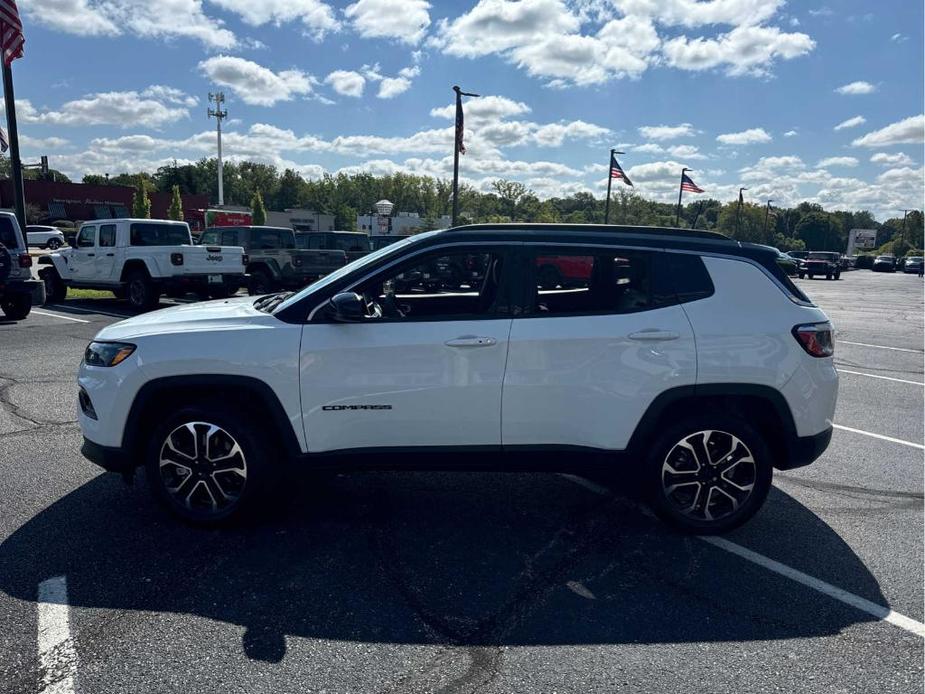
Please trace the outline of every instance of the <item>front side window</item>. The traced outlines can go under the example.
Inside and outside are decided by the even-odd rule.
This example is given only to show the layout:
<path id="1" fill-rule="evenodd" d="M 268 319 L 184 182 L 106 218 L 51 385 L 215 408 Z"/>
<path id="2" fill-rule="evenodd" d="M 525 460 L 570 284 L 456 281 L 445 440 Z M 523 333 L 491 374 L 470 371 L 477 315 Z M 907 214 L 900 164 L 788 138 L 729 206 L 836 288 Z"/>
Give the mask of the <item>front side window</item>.
<path id="1" fill-rule="evenodd" d="M 99 247 L 115 247 L 116 231 L 116 225 L 112 224 L 109 224 L 100 226 L 99 241 Z"/>
<path id="2" fill-rule="evenodd" d="M 430 254 L 418 258 L 383 273 L 355 290 L 364 296 L 371 308 L 370 315 L 376 318 L 399 320 L 455 320 L 504 315 L 507 302 L 502 300 L 502 272 L 504 265 L 504 254 L 499 251 L 479 251 Z"/>
<path id="3" fill-rule="evenodd" d="M 19 244 L 17 238 L 11 219 L 5 216 L 0 216 L 0 244 L 7 248 L 17 248 Z"/>
<path id="4" fill-rule="evenodd" d="M 219 232 L 216 230 L 209 230 L 202 233 L 199 240 L 199 245 L 218 245 Z"/>
<path id="5" fill-rule="evenodd" d="M 366 252 L 370 250 L 370 245 L 369 238 L 364 235 L 356 234 L 358 235 L 332 235 L 332 242 L 330 245 L 331 248 L 348 252 L 357 252 L 359 251 Z"/>
<path id="6" fill-rule="evenodd" d="M 631 313 L 651 309 L 667 300 L 661 294 L 655 299 L 651 252 L 616 249 L 602 250 L 563 250 L 535 251 L 529 263 L 528 279 L 530 290 L 526 310 L 527 315 L 541 316 L 548 315 L 613 314 Z"/>
<path id="7" fill-rule="evenodd" d="M 80 248 L 92 247 L 95 245 L 96 231 L 96 226 L 83 226 L 80 231 L 77 238 L 77 246 Z"/>
<path id="8" fill-rule="evenodd" d="M 188 226 L 179 224 L 161 224 L 154 222 L 137 222 L 131 224 L 130 233 L 130 245 L 135 246 L 158 246 L 191 245 L 191 239 Z"/>

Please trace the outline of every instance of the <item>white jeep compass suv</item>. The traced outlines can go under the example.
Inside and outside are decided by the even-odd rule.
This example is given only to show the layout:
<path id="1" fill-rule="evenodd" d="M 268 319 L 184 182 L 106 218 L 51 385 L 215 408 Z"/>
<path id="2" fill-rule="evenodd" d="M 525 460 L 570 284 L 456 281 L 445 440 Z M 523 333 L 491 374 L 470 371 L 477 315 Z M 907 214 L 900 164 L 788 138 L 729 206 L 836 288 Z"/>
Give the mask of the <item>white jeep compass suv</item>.
<path id="1" fill-rule="evenodd" d="M 85 439 L 83 455 L 105 468 L 128 475 L 143 465 L 154 493 L 173 513 L 193 522 L 214 523 L 236 517 L 265 499 L 286 466 L 490 467 L 494 469 L 599 470 L 628 472 L 660 517 L 688 532 L 717 533 L 743 523 L 760 508 L 770 488 L 773 468 L 788 469 L 812 463 L 829 444 L 837 391 L 832 325 L 778 267 L 776 252 L 709 232 L 633 227 L 523 224 L 467 226 L 410 237 L 353 262 L 299 292 L 214 301 L 157 311 L 105 327 L 88 347 L 79 372 L 79 420 Z"/>

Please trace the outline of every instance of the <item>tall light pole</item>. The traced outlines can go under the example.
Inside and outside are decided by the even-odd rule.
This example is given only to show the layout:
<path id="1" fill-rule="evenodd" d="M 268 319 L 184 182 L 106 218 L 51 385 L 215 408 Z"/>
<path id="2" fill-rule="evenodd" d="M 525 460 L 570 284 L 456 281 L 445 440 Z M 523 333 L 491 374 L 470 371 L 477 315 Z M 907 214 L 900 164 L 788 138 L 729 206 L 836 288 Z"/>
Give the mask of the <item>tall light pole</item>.
<path id="1" fill-rule="evenodd" d="M 221 123 L 223 119 L 227 117 L 227 110 L 221 109 L 225 99 L 223 92 L 209 93 L 208 95 L 208 100 L 210 104 L 215 103 L 215 109 L 209 107 L 207 113 L 209 118 L 214 117 L 217 123 L 217 164 L 218 186 L 218 207 L 224 206 L 223 185 L 222 137 Z"/>
<path id="2" fill-rule="evenodd" d="M 906 228 L 906 220 L 908 213 L 912 210 L 903 210 L 904 213 L 902 225 L 902 240 L 905 244 Z"/>
<path id="3" fill-rule="evenodd" d="M 736 237 L 738 237 L 739 228 L 740 212 L 743 202 L 743 192 L 749 189 L 746 187 L 740 187 L 735 217 L 735 227 Z"/>
<path id="4" fill-rule="evenodd" d="M 772 199 L 768 199 L 766 209 L 766 213 L 764 223 L 764 233 L 765 241 L 767 238 L 767 232 L 769 215 L 771 204 L 773 201 Z"/>

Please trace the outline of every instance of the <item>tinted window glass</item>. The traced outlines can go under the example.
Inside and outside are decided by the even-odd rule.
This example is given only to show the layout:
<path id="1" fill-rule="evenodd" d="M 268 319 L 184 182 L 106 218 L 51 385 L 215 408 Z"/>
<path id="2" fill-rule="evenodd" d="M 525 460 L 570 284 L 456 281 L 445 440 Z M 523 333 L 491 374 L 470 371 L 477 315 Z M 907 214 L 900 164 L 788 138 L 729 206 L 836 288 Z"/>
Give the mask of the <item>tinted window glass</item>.
<path id="1" fill-rule="evenodd" d="M 680 302 L 689 302 L 708 297 L 714 293 L 714 286 L 711 278 L 700 256 L 688 254 L 672 253 L 667 253 L 663 255 L 667 270 L 666 274 L 672 289 Z"/>
<path id="2" fill-rule="evenodd" d="M 328 248 L 353 252 L 360 251 L 369 251 L 370 247 L 369 238 L 364 235 L 346 235 L 332 234 Z"/>
<path id="3" fill-rule="evenodd" d="M 239 234 L 237 230 L 223 230 L 221 234 L 221 245 L 226 246 L 233 246 L 244 245 L 243 238 L 239 240 Z M 240 237 L 246 237 L 246 233 L 241 233 Z M 215 243 L 218 243 L 217 239 Z"/>
<path id="4" fill-rule="evenodd" d="M 19 246 L 12 222 L 9 217 L 0 216 L 0 241 L 6 248 L 15 248 Z"/>
<path id="5" fill-rule="evenodd" d="M 299 234 L 295 236 L 296 243 L 296 247 L 302 249 L 315 249 L 320 250 L 325 248 L 324 241 L 324 235 L 316 234 Z"/>
<path id="6" fill-rule="evenodd" d="M 257 250 L 263 250 L 280 248 L 280 234 L 278 230 L 270 229 L 251 229 L 251 248 Z"/>
<path id="7" fill-rule="evenodd" d="M 113 223 L 109 225 L 103 225 L 100 227 L 99 240 L 99 247 L 115 247 L 116 231 L 116 227 Z"/>
<path id="8" fill-rule="evenodd" d="M 96 230 L 96 226 L 83 226 L 80 231 L 77 238 L 77 247 L 93 247 L 95 244 Z"/>
<path id="9" fill-rule="evenodd" d="M 130 242 L 132 246 L 162 246 L 191 244 L 191 237 L 187 226 L 178 224 L 159 224 L 155 222 L 147 223 L 132 223 L 130 231 Z"/>
<path id="10" fill-rule="evenodd" d="M 533 288 L 533 298 L 526 308 L 528 314 L 537 315 L 614 314 L 635 312 L 653 308 L 656 304 L 653 293 L 652 253 L 619 249 L 590 253 L 586 250 L 563 251 L 557 250 L 547 253 L 537 252 L 529 266 L 533 274 L 529 281 Z"/>
<path id="11" fill-rule="evenodd" d="M 219 232 L 216 230 L 210 230 L 202 233 L 199 240 L 200 245 L 218 245 L 218 240 Z"/>

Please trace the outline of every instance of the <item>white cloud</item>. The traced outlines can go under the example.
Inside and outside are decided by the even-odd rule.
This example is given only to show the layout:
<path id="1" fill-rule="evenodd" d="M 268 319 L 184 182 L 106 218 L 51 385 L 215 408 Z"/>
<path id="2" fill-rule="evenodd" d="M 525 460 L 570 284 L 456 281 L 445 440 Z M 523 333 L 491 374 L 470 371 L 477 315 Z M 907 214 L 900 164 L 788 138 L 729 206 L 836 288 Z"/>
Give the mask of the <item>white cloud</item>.
<path id="1" fill-rule="evenodd" d="M 867 121 L 865 117 L 859 115 L 848 119 L 836 125 L 834 128 L 835 131 L 855 127 L 863 124 Z"/>
<path id="2" fill-rule="evenodd" d="M 914 162 L 909 156 L 904 153 L 899 153 L 891 154 L 883 152 L 874 153 L 870 158 L 871 162 L 883 165 L 898 166 L 910 166 L 914 164 Z"/>
<path id="3" fill-rule="evenodd" d="M 787 138 L 793 137 L 798 135 L 798 131 L 794 129 L 793 129 L 784 133 L 784 137 Z"/>
<path id="4" fill-rule="evenodd" d="M 699 71 L 725 66 L 727 73 L 732 76 L 747 75 L 767 75 L 777 58 L 788 60 L 807 54 L 815 48 L 815 41 L 803 33 L 785 33 L 774 27 L 743 25 L 713 39 L 701 37 L 691 39 L 686 36 L 680 36 L 664 42 L 663 51 L 668 65 L 686 70 Z"/>
<path id="5" fill-rule="evenodd" d="M 318 0 L 211 0 L 212 3 L 239 15 L 244 22 L 253 26 L 261 26 L 270 22 L 278 26 L 284 23 L 300 20 L 305 27 L 306 34 L 317 40 L 322 39 L 326 33 L 339 31 L 340 26 L 330 5 Z"/>
<path id="6" fill-rule="evenodd" d="M 900 33 L 894 33 L 890 38 L 890 40 L 897 43 L 901 43 L 906 41 L 909 37 Z"/>
<path id="7" fill-rule="evenodd" d="M 708 158 L 704 154 L 700 153 L 699 148 L 692 145 L 684 145 L 664 146 L 654 143 L 644 143 L 646 144 L 632 147 L 632 152 L 636 153 L 657 154 L 668 154 L 683 160 L 699 160 Z"/>
<path id="8" fill-rule="evenodd" d="M 817 163 L 817 167 L 824 168 L 832 166 L 849 167 L 854 167 L 858 165 L 858 158 L 847 156 L 838 156 L 822 159 Z"/>
<path id="9" fill-rule="evenodd" d="M 400 69 L 398 76 L 393 78 L 386 77 L 382 78 L 377 96 L 379 99 L 389 99 L 399 95 L 407 91 L 412 86 L 412 79 L 420 74 L 420 67 L 416 65 Z"/>
<path id="10" fill-rule="evenodd" d="M 204 15 L 201 0 L 161 0 L 157 3 L 146 0 L 126 0 L 102 2 L 92 2 L 88 0 L 24 0 L 20 4 L 25 13 L 39 22 L 66 33 L 95 36 L 101 35 L 114 36 L 126 34 L 149 38 L 173 38 L 177 37 L 197 39 L 210 48 L 232 48 L 237 42 L 235 35 L 223 26 L 222 21 Z"/>
<path id="11" fill-rule="evenodd" d="M 65 147 L 70 144 L 68 140 L 60 137 L 34 138 L 27 135 L 19 134 L 19 143 L 24 149 L 43 150 L 47 150 Z"/>
<path id="12" fill-rule="evenodd" d="M 232 56 L 219 55 L 200 62 L 198 67 L 202 73 L 215 83 L 232 89 L 243 102 L 255 105 L 271 106 L 280 101 L 288 101 L 299 95 L 312 94 L 314 78 L 300 70 L 288 70 L 277 73 L 252 61 Z"/>
<path id="13" fill-rule="evenodd" d="M 583 121 L 577 120 L 566 123 L 551 123 L 537 127 L 534 132 L 534 140 L 537 145 L 543 147 L 560 147 L 566 139 L 579 139 L 596 140 L 612 132 L 607 128 Z"/>
<path id="14" fill-rule="evenodd" d="M 464 103 L 464 111 L 467 122 L 482 120 L 499 120 L 528 113 L 532 110 L 526 103 L 512 100 L 506 97 L 490 95 L 479 98 L 466 99 Z M 435 108 L 430 111 L 430 116 L 450 119 L 455 119 L 455 103 L 443 107 Z"/>
<path id="15" fill-rule="evenodd" d="M 708 2 L 700 2 L 696 0 L 610 0 L 615 8 L 626 15 L 637 15 L 651 17 L 666 25 L 681 25 L 687 27 L 721 24 L 735 25 L 746 24 L 758 24 L 770 18 L 785 4 L 785 0 L 715 0 Z"/>
<path id="16" fill-rule="evenodd" d="M 339 70 L 330 73 L 325 79 L 325 83 L 331 85 L 335 92 L 344 96 L 357 97 L 361 97 L 364 91 L 366 79 L 359 72 Z"/>
<path id="17" fill-rule="evenodd" d="M 855 81 L 839 87 L 834 90 L 837 93 L 844 95 L 861 95 L 873 93 L 876 89 L 875 85 L 865 81 Z"/>
<path id="18" fill-rule="evenodd" d="M 922 144 L 925 140 L 925 115 L 919 115 L 910 117 L 867 134 L 853 141 L 852 145 L 856 146 L 875 147 L 887 146 L 897 144 Z"/>
<path id="19" fill-rule="evenodd" d="M 721 134 L 715 138 L 719 142 L 726 145 L 744 145 L 770 142 L 772 139 L 771 135 L 762 128 L 753 128 L 738 132 Z"/>
<path id="20" fill-rule="evenodd" d="M 431 5 L 425 0 L 359 0 L 344 10 L 344 14 L 351 22 L 354 29 L 363 37 L 380 38 L 391 38 L 409 44 L 416 44 L 423 38 L 430 23 L 429 9 Z"/>
<path id="21" fill-rule="evenodd" d="M 656 140 L 663 140 L 676 139 L 680 137 L 687 137 L 695 135 L 697 132 L 690 123 L 683 123 L 676 126 L 663 125 L 653 126 L 641 126 L 637 130 L 644 138 Z"/>
<path id="22" fill-rule="evenodd" d="M 38 109 L 28 100 L 17 99 L 17 117 L 20 122 L 64 126 L 116 125 L 122 127 L 140 127 L 157 128 L 189 117 L 188 97 L 178 90 L 156 85 L 141 92 L 132 91 L 95 93 L 63 103 L 58 109 Z M 171 90 L 174 97 L 165 99 L 168 103 L 153 97 L 163 95 L 164 90 Z M 4 111 L 0 103 L 0 112 Z"/>

